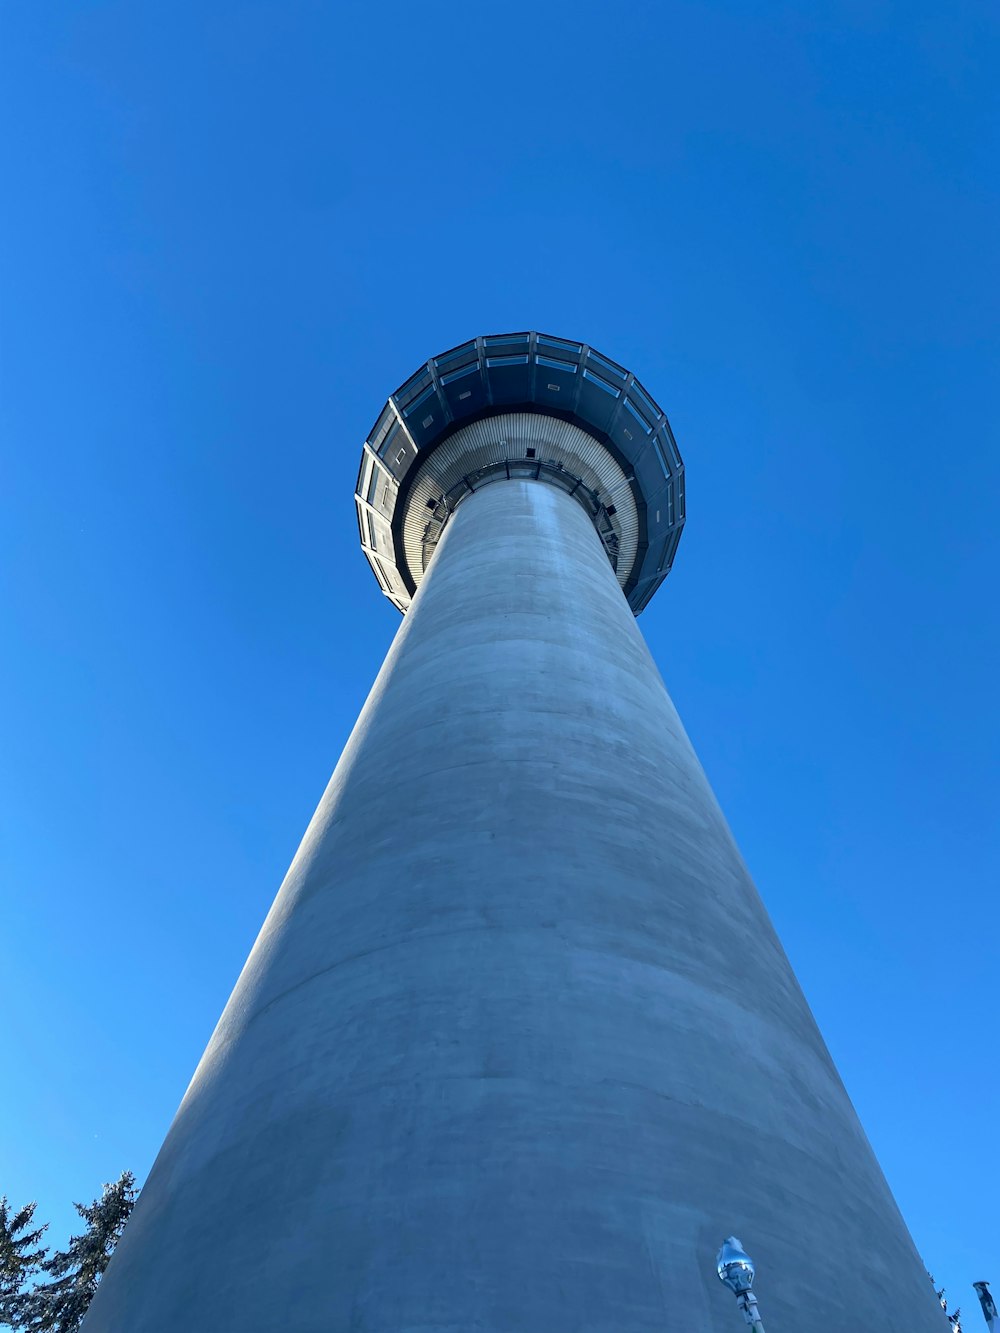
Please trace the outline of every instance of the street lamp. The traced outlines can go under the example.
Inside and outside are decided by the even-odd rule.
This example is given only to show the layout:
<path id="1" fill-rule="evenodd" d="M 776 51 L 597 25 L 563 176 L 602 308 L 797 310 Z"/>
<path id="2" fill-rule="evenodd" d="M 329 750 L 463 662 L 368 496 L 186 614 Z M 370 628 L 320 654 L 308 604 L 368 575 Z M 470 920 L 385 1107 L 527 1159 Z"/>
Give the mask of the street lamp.
<path id="1" fill-rule="evenodd" d="M 717 1270 L 719 1278 L 736 1296 L 738 1306 L 747 1324 L 757 1333 L 764 1333 L 764 1327 L 759 1315 L 756 1298 L 751 1290 L 755 1274 L 754 1263 L 742 1248 L 742 1241 L 731 1235 L 723 1243 L 717 1257 Z"/>
<path id="2" fill-rule="evenodd" d="M 972 1284 L 978 1295 L 990 1333 L 996 1333 L 1000 1326 L 1000 1316 L 993 1298 L 989 1290 L 989 1284 L 985 1281 L 979 1281 Z"/>

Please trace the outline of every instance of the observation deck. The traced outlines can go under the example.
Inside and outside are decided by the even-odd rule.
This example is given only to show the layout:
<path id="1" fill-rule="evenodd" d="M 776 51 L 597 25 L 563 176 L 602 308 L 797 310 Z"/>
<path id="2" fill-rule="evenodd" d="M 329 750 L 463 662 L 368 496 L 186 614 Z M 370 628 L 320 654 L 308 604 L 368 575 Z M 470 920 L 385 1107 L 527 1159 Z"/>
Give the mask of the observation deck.
<path id="1" fill-rule="evenodd" d="M 429 360 L 388 399 L 365 443 L 355 496 L 362 547 L 385 595 L 405 613 L 450 517 L 465 496 L 494 481 L 527 477 L 560 487 L 575 497 L 589 513 L 632 611 L 638 616 L 670 570 L 685 519 L 684 467 L 666 415 L 631 373 L 586 345 L 532 331 L 476 338 Z"/>

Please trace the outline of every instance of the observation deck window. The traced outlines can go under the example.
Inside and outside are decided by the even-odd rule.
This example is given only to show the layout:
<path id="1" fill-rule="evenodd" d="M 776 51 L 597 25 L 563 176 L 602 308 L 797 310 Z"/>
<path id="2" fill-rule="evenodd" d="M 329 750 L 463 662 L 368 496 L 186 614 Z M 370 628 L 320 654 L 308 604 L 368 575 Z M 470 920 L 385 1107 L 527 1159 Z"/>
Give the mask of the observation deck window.
<path id="1" fill-rule="evenodd" d="M 377 496 L 379 485 L 383 478 L 379 467 L 373 464 L 367 495 L 367 501 L 369 505 L 377 508 Z"/>
<path id="2" fill-rule="evenodd" d="M 599 375 L 586 368 L 583 371 L 584 378 L 593 383 L 606 392 L 616 398 L 619 396 L 619 388 Z"/>
<path id="3" fill-rule="evenodd" d="M 626 373 L 623 369 L 590 349 L 587 356 L 588 363 L 600 367 L 611 379 L 619 384 L 625 384 Z"/>
<path id="4" fill-rule="evenodd" d="M 415 414 L 429 402 L 433 399 L 436 401 L 436 388 L 432 382 L 420 396 L 410 402 L 404 409 L 404 416 L 409 417 Z"/>
<path id="5" fill-rule="evenodd" d="M 435 363 L 439 370 L 456 362 L 465 359 L 469 359 L 474 361 L 478 359 L 477 347 L 475 342 L 467 342 L 436 358 Z"/>
<path id="6" fill-rule="evenodd" d="M 441 384 L 444 386 L 469 375 L 479 373 L 479 365 L 478 360 L 469 364 L 453 370 L 448 373 L 441 376 Z"/>
<path id="7" fill-rule="evenodd" d="M 537 346 L 557 350 L 561 350 L 570 352 L 577 356 L 582 350 L 582 345 L 574 342 L 554 338 L 540 335 L 537 340 Z"/>
<path id="8" fill-rule="evenodd" d="M 651 426 L 655 425 L 660 415 L 659 411 L 637 381 L 633 381 L 627 396 L 634 402 L 643 416 Z"/>
<path id="9" fill-rule="evenodd" d="M 516 334 L 492 336 L 484 338 L 484 347 L 489 348 L 508 346 L 527 346 L 529 342 L 529 336 L 526 332 L 525 334 Z"/>
<path id="10" fill-rule="evenodd" d="M 662 470 L 669 476 L 671 472 L 663 452 L 661 442 L 655 434 L 652 439 L 653 446 Z"/>
<path id="11" fill-rule="evenodd" d="M 624 405 L 630 414 L 638 424 L 643 432 L 648 435 L 652 430 L 652 426 L 644 420 L 642 416 L 635 406 L 630 400 L 628 396 L 624 400 Z"/>

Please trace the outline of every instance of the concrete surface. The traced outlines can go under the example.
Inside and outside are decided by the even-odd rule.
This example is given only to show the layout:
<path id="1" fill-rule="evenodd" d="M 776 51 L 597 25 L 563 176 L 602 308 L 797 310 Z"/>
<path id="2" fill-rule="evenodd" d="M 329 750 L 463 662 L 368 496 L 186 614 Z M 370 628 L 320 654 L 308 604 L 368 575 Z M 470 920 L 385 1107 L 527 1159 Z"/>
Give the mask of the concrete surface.
<path id="1" fill-rule="evenodd" d="M 460 505 L 392 648 L 179 1111 L 85 1324 L 85 1333 L 400 1333 L 736 1333 L 741 1317 L 712 1269 L 721 1239 L 735 1231 L 757 1260 L 760 1307 L 768 1333 L 943 1333 L 943 1314 L 772 928 L 587 515 L 568 495 L 534 481 L 492 484 Z"/>

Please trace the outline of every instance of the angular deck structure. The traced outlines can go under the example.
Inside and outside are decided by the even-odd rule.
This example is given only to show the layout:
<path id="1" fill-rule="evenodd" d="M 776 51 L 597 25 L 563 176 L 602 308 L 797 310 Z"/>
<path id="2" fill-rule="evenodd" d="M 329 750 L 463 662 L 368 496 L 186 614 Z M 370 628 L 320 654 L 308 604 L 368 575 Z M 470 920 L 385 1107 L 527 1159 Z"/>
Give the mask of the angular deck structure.
<path id="1" fill-rule="evenodd" d="M 665 1333 L 733 1333 L 739 1316 L 713 1270 L 720 1239 L 735 1231 L 753 1249 L 769 1332 L 943 1333 L 948 1325 L 801 992 L 634 619 L 669 571 L 684 520 L 683 466 L 665 416 L 632 375 L 585 345 L 529 333 L 480 338 L 430 361 L 390 399 L 365 445 L 356 501 L 362 544 L 383 590 L 406 616 L 167 1138 L 84 1326 L 87 1333 Z"/>

